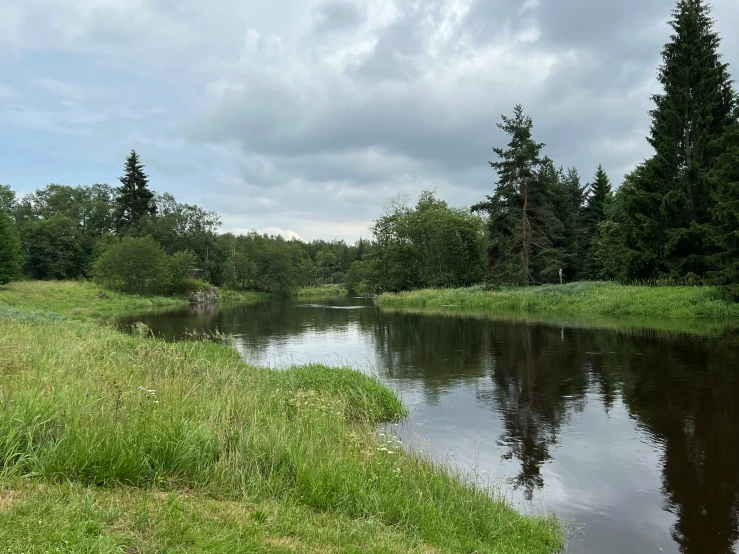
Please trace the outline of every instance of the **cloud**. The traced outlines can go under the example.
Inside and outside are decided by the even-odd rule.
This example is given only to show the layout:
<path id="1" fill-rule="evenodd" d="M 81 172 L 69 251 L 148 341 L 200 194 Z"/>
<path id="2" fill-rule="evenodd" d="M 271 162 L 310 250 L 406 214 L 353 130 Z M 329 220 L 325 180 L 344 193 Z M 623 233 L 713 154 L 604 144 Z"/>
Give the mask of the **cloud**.
<path id="1" fill-rule="evenodd" d="M 363 22 L 364 18 L 363 7 L 350 0 L 330 0 L 322 5 L 319 9 L 315 24 L 315 29 L 317 33 L 347 32 L 353 30 Z"/>
<path id="2" fill-rule="evenodd" d="M 0 87 L 0 123 L 29 132 L 21 146 L 34 151 L 43 166 L 44 149 L 32 142 L 43 132 L 46 141 L 64 141 L 65 152 L 93 147 L 90 157 L 119 156 L 134 146 L 141 151 L 157 187 L 224 214 L 224 228 L 286 228 L 308 239 L 345 233 L 349 240 L 367 233 L 367 225 L 380 214 L 385 200 L 401 190 L 412 195 L 431 187 L 453 205 L 469 205 L 492 191 L 496 176 L 486 163 L 494 157 L 490 147 L 506 143 L 495 124 L 520 101 L 534 120 L 534 133 L 558 165 L 576 165 L 587 180 L 601 162 L 615 182 L 650 153 L 646 139 L 660 53 L 671 32 L 666 23 L 674 1 L 529 0 L 521 3 L 493 0 L 284 0 L 270 4 L 215 0 L 207 5 L 196 0 L 27 0 L 11 4 L 0 21 L 0 58 L 5 88 Z M 714 0 L 714 15 L 724 39 L 722 51 L 733 69 L 739 61 L 739 40 L 733 30 L 739 23 L 739 7 L 731 0 Z M 122 162 L 111 158 L 109 173 L 95 180 L 114 180 Z"/>

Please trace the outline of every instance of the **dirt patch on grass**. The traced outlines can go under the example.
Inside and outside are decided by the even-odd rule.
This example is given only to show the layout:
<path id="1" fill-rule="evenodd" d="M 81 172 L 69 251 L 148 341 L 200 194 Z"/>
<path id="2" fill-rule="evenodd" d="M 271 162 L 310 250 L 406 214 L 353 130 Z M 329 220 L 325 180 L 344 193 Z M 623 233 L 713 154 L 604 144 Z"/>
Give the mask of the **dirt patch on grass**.
<path id="1" fill-rule="evenodd" d="M 5 513 L 11 510 L 13 506 L 17 504 L 21 498 L 21 494 L 19 491 L 11 490 L 0 491 L 0 513 Z"/>
<path id="2" fill-rule="evenodd" d="M 292 552 L 303 553 L 327 554 L 333 552 L 333 548 L 314 548 L 307 545 L 297 539 L 289 537 L 269 537 L 265 539 L 265 543 L 274 548 L 278 548 Z"/>

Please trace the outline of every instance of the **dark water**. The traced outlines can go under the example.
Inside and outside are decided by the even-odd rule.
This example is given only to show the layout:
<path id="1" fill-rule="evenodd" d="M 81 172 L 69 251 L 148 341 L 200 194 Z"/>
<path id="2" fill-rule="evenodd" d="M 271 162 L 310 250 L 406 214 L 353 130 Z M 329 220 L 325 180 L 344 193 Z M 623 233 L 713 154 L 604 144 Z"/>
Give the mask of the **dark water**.
<path id="1" fill-rule="evenodd" d="M 599 554 L 642 553 L 739 554 L 739 333 L 730 330 L 711 337 L 643 330 L 616 331 L 503 321 L 467 315 L 432 315 L 381 311 L 367 299 L 346 299 L 325 301 L 269 303 L 213 309 L 191 309 L 174 313 L 133 318 L 148 324 L 155 333 L 171 339 L 181 337 L 187 329 L 217 330 L 237 336 L 239 350 L 251 362 L 274 366 L 311 361 L 348 365 L 376 372 L 400 393 L 413 414 L 399 433 L 427 442 L 426 448 L 485 479 L 502 480 L 504 493 L 523 510 L 553 509 L 567 522 L 576 523 L 567 551 Z"/>

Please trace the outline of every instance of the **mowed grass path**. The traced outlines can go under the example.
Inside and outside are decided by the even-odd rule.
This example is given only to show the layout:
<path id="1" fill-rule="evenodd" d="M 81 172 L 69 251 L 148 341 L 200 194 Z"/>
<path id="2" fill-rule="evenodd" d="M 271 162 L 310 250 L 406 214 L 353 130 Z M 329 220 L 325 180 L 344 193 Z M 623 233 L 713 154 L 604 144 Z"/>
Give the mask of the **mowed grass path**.
<path id="1" fill-rule="evenodd" d="M 478 288 L 456 289 L 432 289 L 381 295 L 378 300 L 379 306 L 403 308 L 437 308 L 446 307 L 507 312 L 572 315 L 636 316 L 688 318 L 710 317 L 715 318 L 739 318 L 739 304 L 725 300 L 718 287 L 663 287 L 627 286 L 610 283 L 572 283 L 561 286 L 551 285 L 536 287 L 504 289 L 500 291 L 485 291 Z"/>
<path id="2" fill-rule="evenodd" d="M 405 418 L 405 409 L 394 393 L 375 379 L 355 371 L 318 366 L 298 367 L 279 372 L 249 366 L 228 346 L 211 342 L 165 343 L 159 340 L 128 336 L 94 323 L 19 313 L 4 304 L 12 288 L 0 288 L 0 362 L 0 544 L 11 552 L 171 552 L 420 552 L 551 553 L 562 545 L 562 528 L 554 517 L 525 517 L 486 491 L 467 484 L 445 467 L 403 450 L 395 439 L 378 436 L 376 424 Z"/>

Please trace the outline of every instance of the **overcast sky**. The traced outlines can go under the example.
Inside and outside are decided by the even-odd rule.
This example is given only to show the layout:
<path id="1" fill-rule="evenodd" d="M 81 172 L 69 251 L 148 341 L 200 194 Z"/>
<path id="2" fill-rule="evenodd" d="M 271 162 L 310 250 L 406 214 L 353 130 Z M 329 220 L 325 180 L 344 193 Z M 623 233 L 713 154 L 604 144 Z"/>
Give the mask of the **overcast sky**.
<path id="1" fill-rule="evenodd" d="M 576 166 L 587 182 L 601 162 L 615 183 L 651 152 L 645 140 L 649 125 L 650 94 L 658 91 L 656 77 L 662 47 L 668 39 L 671 0 L 272 0 L 0 0 L 0 181 L 25 194 L 52 182 L 72 185 L 105 182 L 115 186 L 128 150 L 137 149 L 146 165 L 152 188 L 221 213 L 225 231 L 256 230 L 313 238 L 354 240 L 364 235 L 389 198 L 404 190 L 413 200 L 421 190 L 433 188 L 454 206 L 467 206 L 492 193 L 496 176 L 487 162 L 495 158 L 490 147 L 506 143 L 495 124 L 520 101 L 534 120 L 534 134 L 557 165 Z M 724 41 L 721 49 L 735 76 L 739 71 L 739 1 L 715 0 L 713 14 Z"/>

